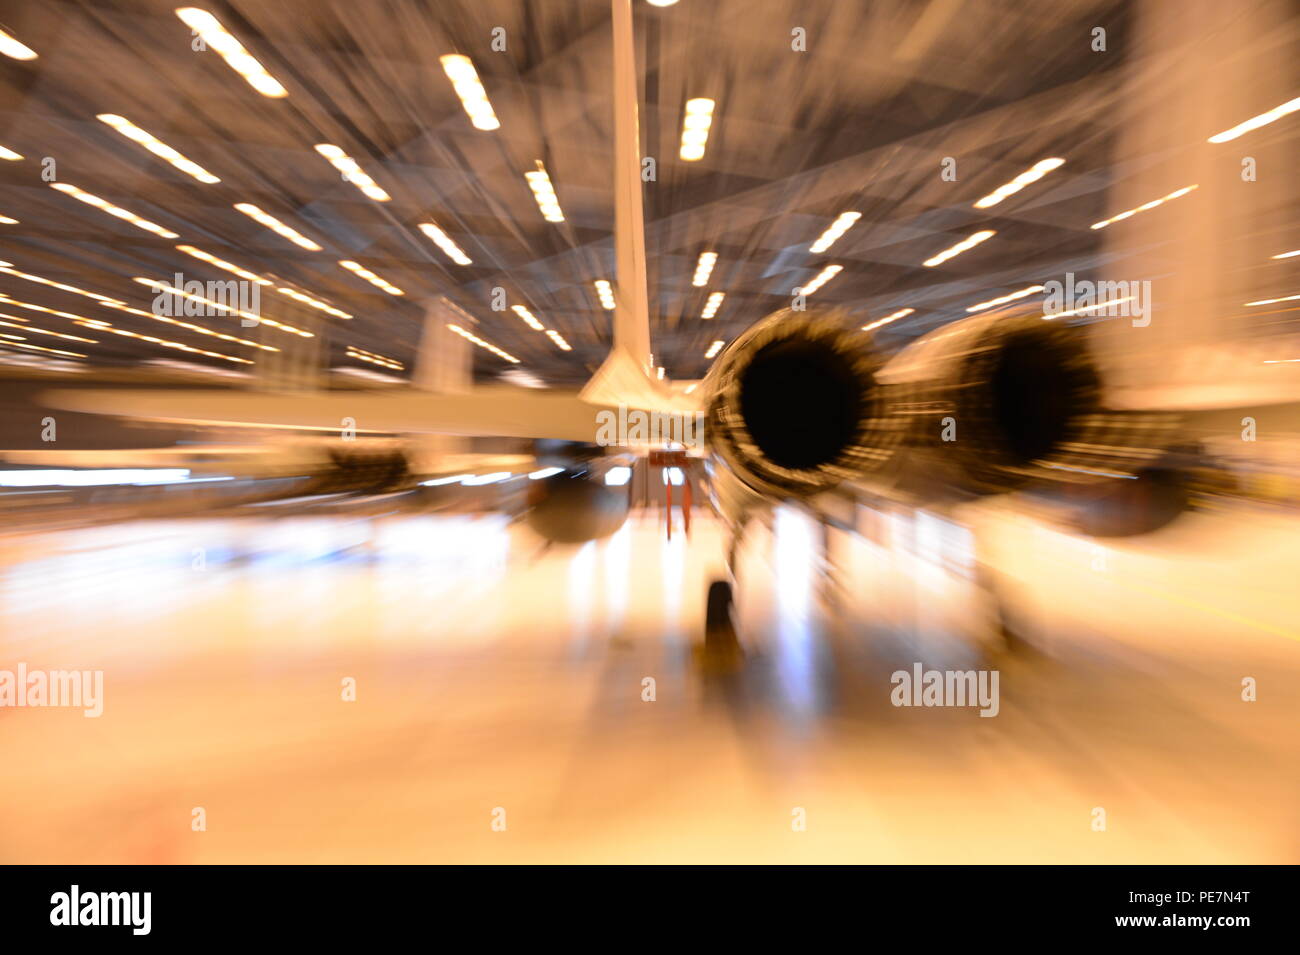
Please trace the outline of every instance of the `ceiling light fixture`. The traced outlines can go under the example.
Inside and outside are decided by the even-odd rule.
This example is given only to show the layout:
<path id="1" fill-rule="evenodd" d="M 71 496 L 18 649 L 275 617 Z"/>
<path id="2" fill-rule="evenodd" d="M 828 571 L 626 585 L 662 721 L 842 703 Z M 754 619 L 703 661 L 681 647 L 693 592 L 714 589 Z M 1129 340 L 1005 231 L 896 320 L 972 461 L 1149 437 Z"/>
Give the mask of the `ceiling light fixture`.
<path id="1" fill-rule="evenodd" d="M 352 315 L 332 306 L 327 303 L 294 289 L 286 287 L 277 287 L 277 292 L 303 304 L 341 319 L 352 319 Z"/>
<path id="2" fill-rule="evenodd" d="M 467 331 L 459 325 L 450 323 L 446 326 L 453 332 L 480 347 L 485 349 L 512 364 L 518 364 L 521 360 Z"/>
<path id="3" fill-rule="evenodd" d="M 94 195 L 86 192 L 75 186 L 62 182 L 51 182 L 50 186 L 84 203 L 94 206 L 143 230 L 170 239 L 179 238 L 178 234 Z"/>
<path id="4" fill-rule="evenodd" d="M 163 315 L 158 315 L 128 306 L 104 301 L 103 305 L 117 310 L 180 327 L 199 334 L 232 342 L 270 352 L 278 352 L 280 349 L 219 332 Z"/>
<path id="5" fill-rule="evenodd" d="M 208 263 L 259 285 L 268 286 L 273 284 L 270 280 L 257 275 L 203 250 L 190 245 L 176 245 L 177 249 L 193 257 Z"/>
<path id="6" fill-rule="evenodd" d="M 402 289 L 398 288 L 353 260 L 340 260 L 339 265 L 350 271 L 391 295 L 400 296 L 405 294 Z"/>
<path id="7" fill-rule="evenodd" d="M 347 155 L 340 147 L 330 144 L 318 144 L 313 148 L 343 174 L 343 179 L 351 183 L 370 199 L 380 202 L 390 201 L 391 197 L 387 192 L 377 185 L 373 179 L 361 169 L 358 163 Z"/>
<path id="8" fill-rule="evenodd" d="M 559 205 L 557 196 L 548 174 L 541 161 L 536 160 L 536 170 L 525 173 L 525 177 L 541 212 L 546 220 L 552 222 L 559 222 L 564 221 L 564 215 Z"/>
<path id="9" fill-rule="evenodd" d="M 1046 290 L 1043 285 L 1033 285 L 1005 295 L 981 302 L 967 308 L 967 312 L 974 312 L 983 310 L 988 308 L 1024 298 L 1035 293 Z"/>
<path id="10" fill-rule="evenodd" d="M 1198 184 L 1194 184 L 1175 191 L 1163 197 L 1148 202 L 1091 225 L 1091 229 L 1098 230 L 1111 224 L 1128 218 L 1140 212 L 1155 208 L 1167 202 L 1185 195 L 1198 188 Z"/>
<path id="11" fill-rule="evenodd" d="M 800 288 L 798 294 L 808 296 L 813 294 L 829 281 L 842 271 L 842 266 L 838 265 L 828 265 L 808 284 Z"/>
<path id="12" fill-rule="evenodd" d="M 176 15 L 210 47 L 218 53 L 233 70 L 239 74 L 259 93 L 270 98 L 282 98 L 288 95 L 284 87 L 269 74 L 266 70 L 212 14 L 202 9 L 191 7 L 182 7 L 175 10 Z"/>
<path id="13" fill-rule="evenodd" d="M 32 60 L 38 56 L 33 50 L 20 42 L 7 32 L 0 31 L 0 54 L 19 60 Z"/>
<path id="14" fill-rule="evenodd" d="M 698 161 L 704 157 L 713 115 L 716 105 L 714 99 L 704 98 L 696 98 L 686 101 L 679 157 L 685 161 Z"/>
<path id="15" fill-rule="evenodd" d="M 289 240 L 300 247 L 310 251 L 322 251 L 322 246 L 307 238 L 297 231 L 264 211 L 254 204 L 248 203 L 236 203 L 234 208 L 270 230 Z"/>
<path id="16" fill-rule="evenodd" d="M 862 215 L 857 212 L 843 212 L 834 221 L 810 247 L 809 251 L 818 254 L 824 252 L 848 230 Z"/>
<path id="17" fill-rule="evenodd" d="M 418 223 L 418 228 L 429 238 L 450 258 L 457 264 L 464 266 L 471 264 L 471 260 L 464 252 L 445 232 L 432 222 Z"/>
<path id="18" fill-rule="evenodd" d="M 525 307 L 521 305 L 510 306 L 514 312 L 531 328 L 538 331 L 545 331 L 545 326 Z"/>
<path id="19" fill-rule="evenodd" d="M 867 325 L 863 326 L 863 331 L 870 331 L 883 326 L 908 315 L 913 314 L 915 310 L 911 308 L 902 308 L 883 318 Z"/>
<path id="20" fill-rule="evenodd" d="M 146 149 L 197 180 L 206 184 L 218 184 L 221 180 L 198 164 L 184 157 L 181 153 L 120 115 L 105 113 L 96 115 L 98 119 L 118 132 L 125 137 L 141 145 Z"/>
<path id="21" fill-rule="evenodd" d="M 500 124 L 470 58 L 459 54 L 448 54 L 440 57 L 440 62 L 474 127 L 481 130 L 491 131 L 499 128 Z"/>
<path id="22" fill-rule="evenodd" d="M 706 285 L 718 257 L 717 253 L 709 251 L 700 254 L 692 281 L 693 286 L 700 287 Z"/>
<path id="23" fill-rule="evenodd" d="M 1217 144 L 1227 142 L 1253 130 L 1269 124 L 1293 112 L 1300 109 L 1300 97 L 1296 97 L 1271 110 L 1251 118 L 1225 131 L 1208 138 L 1208 142 Z"/>
<path id="24" fill-rule="evenodd" d="M 975 208 L 987 208 L 995 205 L 1063 165 L 1067 160 L 1057 157 L 1042 160 L 1024 172 L 974 203 Z"/>

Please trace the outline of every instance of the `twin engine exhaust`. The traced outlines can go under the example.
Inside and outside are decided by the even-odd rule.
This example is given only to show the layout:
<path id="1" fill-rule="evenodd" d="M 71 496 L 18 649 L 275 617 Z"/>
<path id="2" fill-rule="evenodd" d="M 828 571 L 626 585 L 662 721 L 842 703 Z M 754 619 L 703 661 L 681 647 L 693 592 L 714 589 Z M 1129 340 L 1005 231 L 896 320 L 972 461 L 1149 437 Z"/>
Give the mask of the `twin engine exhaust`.
<path id="1" fill-rule="evenodd" d="M 878 359 L 869 334 L 855 329 L 841 311 L 780 311 L 758 322 L 732 343 L 705 378 L 706 420 L 713 450 L 734 476 L 751 490 L 768 496 L 805 498 L 841 484 L 860 483 L 898 491 L 919 500 L 983 496 L 1046 484 L 1090 484 L 1133 476 L 1152 465 L 1175 438 L 1176 415 L 1113 412 L 1101 404 L 1101 380 L 1083 337 L 1074 329 L 1046 321 L 1038 314 L 1000 312 L 977 316 L 942 327 L 912 343 L 886 364 Z"/>

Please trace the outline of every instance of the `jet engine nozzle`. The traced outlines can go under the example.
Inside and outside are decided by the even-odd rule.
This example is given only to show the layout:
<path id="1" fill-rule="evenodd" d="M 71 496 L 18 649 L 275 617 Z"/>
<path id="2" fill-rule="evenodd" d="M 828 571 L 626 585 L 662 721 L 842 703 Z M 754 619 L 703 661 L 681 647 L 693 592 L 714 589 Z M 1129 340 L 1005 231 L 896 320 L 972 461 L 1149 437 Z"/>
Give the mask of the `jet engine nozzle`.
<path id="1" fill-rule="evenodd" d="M 806 497 L 876 470 L 889 460 L 900 434 L 900 424 L 885 414 L 882 390 L 874 376 L 880 364 L 869 345 L 869 337 L 855 328 L 843 313 L 831 310 L 794 311 L 786 308 L 762 319 L 738 337 L 718 358 L 704 382 L 708 431 L 713 450 L 730 471 L 752 490 L 777 497 Z"/>
<path id="2" fill-rule="evenodd" d="M 878 374 L 888 393 L 890 411 L 906 421 L 906 483 L 927 485 L 925 497 L 939 486 L 966 495 L 997 494 L 1032 485 L 1102 482 L 1131 476 L 1163 455 L 1178 423 L 1173 415 L 1116 413 L 1103 407 L 1101 380 L 1081 330 L 1045 320 L 1041 314 L 1002 311 L 973 317 L 941 327 L 917 340 L 893 358 Z"/>

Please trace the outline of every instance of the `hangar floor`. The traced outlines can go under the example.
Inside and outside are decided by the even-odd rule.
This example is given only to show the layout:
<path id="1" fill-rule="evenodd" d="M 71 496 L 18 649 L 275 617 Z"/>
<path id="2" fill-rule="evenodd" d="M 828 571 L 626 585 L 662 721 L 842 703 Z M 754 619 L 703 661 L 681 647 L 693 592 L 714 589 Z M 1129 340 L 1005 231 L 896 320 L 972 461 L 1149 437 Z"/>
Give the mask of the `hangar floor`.
<path id="1" fill-rule="evenodd" d="M 0 667 L 104 669 L 104 715 L 94 720 L 70 709 L 0 708 L 0 858 L 9 863 L 712 861 L 1242 863 L 1300 862 L 1300 600 L 1295 591 L 1300 519 L 1240 511 L 1191 514 L 1158 534 L 1099 547 L 993 508 L 980 519 L 981 551 L 997 567 L 1003 617 L 1028 645 L 999 652 L 994 603 L 972 585 L 971 536 L 936 517 L 873 519 L 870 539 L 834 537 L 843 589 L 824 588 L 807 520 L 785 511 L 750 535 L 742 562 L 744 663 L 730 674 L 704 670 L 692 648 L 701 634 L 705 584 L 720 565 L 720 529 L 698 515 L 690 538 L 665 539 L 659 517 L 643 514 L 606 542 L 547 552 L 499 517 L 416 516 L 142 522 L 0 540 Z M 998 667 L 1002 702 L 995 719 L 968 708 L 894 708 L 889 675 L 918 661 L 928 666 Z M 1257 680 L 1258 702 L 1241 701 L 1242 678 Z M 356 702 L 341 699 L 344 678 L 356 679 Z M 194 808 L 205 810 L 206 831 L 191 829 Z"/>

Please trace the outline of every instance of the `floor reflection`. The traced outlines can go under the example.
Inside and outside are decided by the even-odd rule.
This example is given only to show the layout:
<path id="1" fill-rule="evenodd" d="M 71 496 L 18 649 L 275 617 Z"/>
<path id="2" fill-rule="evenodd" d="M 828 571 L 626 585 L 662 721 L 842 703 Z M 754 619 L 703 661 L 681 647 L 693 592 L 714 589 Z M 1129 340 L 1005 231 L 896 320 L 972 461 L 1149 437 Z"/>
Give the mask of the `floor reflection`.
<path id="1" fill-rule="evenodd" d="M 857 861 L 1296 862 L 1299 783 L 1297 677 L 1296 522 L 1241 514 L 1193 515 L 1154 537 L 1099 546 L 990 507 L 968 529 L 936 515 L 876 515 L 865 538 L 831 535 L 842 587 L 822 586 L 819 529 L 795 511 L 755 526 L 743 550 L 739 607 L 745 661 L 721 693 L 712 693 L 690 650 L 701 635 L 706 583 L 721 570 L 722 531 L 702 514 L 669 541 L 657 514 L 639 515 L 607 542 L 547 550 L 502 517 L 404 515 L 136 523 L 4 540 L 0 553 L 1 666 L 104 669 L 105 715 L 91 720 L 72 710 L 0 707 L 0 755 L 13 771 L 0 791 L 0 855 L 8 862 L 533 861 Z M 1002 712 L 992 720 L 962 708 L 894 708 L 889 674 L 919 661 L 930 667 L 998 667 Z M 974 571 L 975 542 L 998 557 L 999 591 L 1030 645 L 1012 655 L 996 640 L 993 611 Z M 1258 681 L 1258 702 L 1241 702 L 1242 677 Z M 507 810 L 506 832 L 489 827 L 495 807 Z M 1107 832 L 1091 830 L 1097 806 L 1108 811 Z M 206 810 L 207 831 L 191 830 L 193 808 Z"/>

